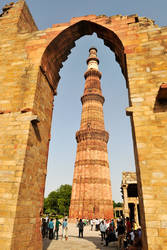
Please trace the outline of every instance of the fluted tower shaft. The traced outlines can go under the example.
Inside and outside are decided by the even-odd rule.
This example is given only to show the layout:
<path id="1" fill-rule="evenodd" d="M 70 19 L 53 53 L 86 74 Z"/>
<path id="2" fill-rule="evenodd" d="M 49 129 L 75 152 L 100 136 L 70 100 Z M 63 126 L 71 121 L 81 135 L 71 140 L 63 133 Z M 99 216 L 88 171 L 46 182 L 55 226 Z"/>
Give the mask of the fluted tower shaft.
<path id="1" fill-rule="evenodd" d="M 105 130 L 103 108 L 104 98 L 102 94 L 100 79 L 101 79 L 101 74 L 98 68 L 99 61 L 97 57 L 97 48 L 92 48 L 88 51 L 90 52 L 89 57 L 87 60 L 88 68 L 84 75 L 85 79 L 85 84 L 84 93 L 81 98 L 82 106 L 82 112 L 80 130 L 76 132 L 77 147 L 77 151 L 74 172 L 72 189 L 72 193 L 69 216 L 71 218 L 113 218 L 113 210 L 111 186 L 109 163 L 108 160 L 107 143 L 110 135 Z"/>

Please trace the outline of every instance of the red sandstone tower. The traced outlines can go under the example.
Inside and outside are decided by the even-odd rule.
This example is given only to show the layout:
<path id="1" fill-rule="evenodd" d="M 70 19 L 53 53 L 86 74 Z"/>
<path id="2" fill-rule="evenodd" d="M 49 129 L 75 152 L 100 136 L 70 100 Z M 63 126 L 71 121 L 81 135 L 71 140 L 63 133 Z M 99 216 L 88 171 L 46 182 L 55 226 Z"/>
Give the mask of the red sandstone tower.
<path id="1" fill-rule="evenodd" d="M 87 60 L 88 68 L 84 75 L 85 79 L 85 87 L 83 96 L 81 97 L 82 107 L 82 113 L 80 129 L 76 134 L 77 146 L 77 150 L 74 173 L 73 180 L 71 201 L 69 215 L 70 218 L 113 218 L 113 208 L 111 187 L 109 163 L 108 160 L 107 143 L 110 135 L 105 131 L 103 109 L 104 98 L 102 95 L 100 80 L 101 78 L 101 74 L 98 69 L 99 61 L 97 57 L 97 48 L 92 48 L 88 51 L 90 52 L 89 57 Z"/>

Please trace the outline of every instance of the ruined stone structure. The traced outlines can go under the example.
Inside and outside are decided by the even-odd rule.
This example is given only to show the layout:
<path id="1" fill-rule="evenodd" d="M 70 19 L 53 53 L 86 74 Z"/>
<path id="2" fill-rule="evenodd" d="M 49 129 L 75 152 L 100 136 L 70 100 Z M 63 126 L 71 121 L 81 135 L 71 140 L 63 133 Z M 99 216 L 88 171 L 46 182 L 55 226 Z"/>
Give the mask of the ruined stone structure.
<path id="1" fill-rule="evenodd" d="M 88 51 L 90 52 L 89 57 L 87 60 L 88 68 L 84 75 L 85 77 L 85 84 L 84 93 L 81 99 L 82 105 L 82 113 L 80 129 L 76 134 L 77 146 L 77 152 L 74 173 L 69 218 L 105 218 L 109 219 L 113 218 L 113 206 L 111 188 L 110 172 L 108 159 L 107 144 L 110 135 L 105 131 L 103 109 L 104 98 L 102 94 L 100 81 L 101 77 L 101 73 L 98 69 L 99 60 L 97 57 L 97 48 L 92 48 Z"/>
<path id="2" fill-rule="evenodd" d="M 59 71 L 71 50 L 75 45 L 75 41 L 85 35 L 91 35 L 94 31 L 114 53 L 124 75 L 129 93 L 129 106 L 126 114 L 130 116 L 132 125 L 138 190 L 140 208 L 143 246 L 143 250 L 167 250 L 167 244 L 166 238 L 167 232 L 167 169 L 166 165 L 167 155 L 167 90 L 167 27 L 158 27 L 152 20 L 135 15 L 127 16 L 116 15 L 111 17 L 91 15 L 73 18 L 66 23 L 56 24 L 45 30 L 38 30 L 24 0 L 19 0 L 18 2 L 5 8 L 0 18 L 0 126 L 0 234 L 0 245 L 2 249 L 12 249 L 31 250 L 42 249 L 42 244 L 40 230 L 40 213 L 42 209 L 50 135 L 53 97 L 56 93 L 59 80 Z"/>
<path id="3" fill-rule="evenodd" d="M 136 173 L 134 172 L 123 172 L 122 175 L 122 182 L 121 186 L 123 199 L 124 203 L 123 212 L 125 217 L 129 217 L 131 222 L 134 219 L 138 226 L 140 225 L 140 221 L 139 204 L 138 193 L 137 188 L 137 184 Z"/>
<path id="4" fill-rule="evenodd" d="M 113 209 L 114 213 L 114 218 L 118 218 L 123 216 L 123 208 L 121 207 L 116 207 Z"/>

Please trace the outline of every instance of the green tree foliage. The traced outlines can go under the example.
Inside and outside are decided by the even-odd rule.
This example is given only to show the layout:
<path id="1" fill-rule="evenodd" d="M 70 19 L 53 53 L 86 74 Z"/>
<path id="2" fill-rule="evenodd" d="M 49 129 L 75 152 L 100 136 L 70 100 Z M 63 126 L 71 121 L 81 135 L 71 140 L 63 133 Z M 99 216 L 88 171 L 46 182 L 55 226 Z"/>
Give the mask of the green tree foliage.
<path id="1" fill-rule="evenodd" d="M 115 203 L 117 202 L 113 201 L 113 205 L 114 209 L 116 207 L 123 207 L 123 203 L 119 202 Z"/>
<path id="2" fill-rule="evenodd" d="M 61 215 L 68 215 L 70 203 L 72 187 L 71 185 L 65 184 L 66 185 L 62 185 L 55 191 L 50 192 L 47 198 L 44 198 L 44 213 L 54 214 Z"/>

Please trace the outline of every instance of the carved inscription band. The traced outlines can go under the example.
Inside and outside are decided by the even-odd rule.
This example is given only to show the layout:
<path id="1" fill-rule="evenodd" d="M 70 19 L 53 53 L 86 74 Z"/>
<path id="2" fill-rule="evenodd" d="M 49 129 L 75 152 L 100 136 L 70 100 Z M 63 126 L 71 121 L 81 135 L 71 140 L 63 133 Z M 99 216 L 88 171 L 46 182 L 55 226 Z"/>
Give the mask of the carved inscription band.
<path id="1" fill-rule="evenodd" d="M 109 135 L 107 131 L 98 130 L 94 129 L 85 129 L 87 130 L 83 130 L 77 131 L 76 136 L 77 143 L 78 143 L 83 140 L 91 139 L 102 140 L 106 142 L 107 144 L 109 137 Z"/>
<path id="2" fill-rule="evenodd" d="M 88 166 L 92 165 L 95 169 L 95 165 L 99 165 L 105 167 L 109 167 L 109 163 L 107 161 L 99 160 L 79 160 L 75 162 L 75 167 L 78 166 L 83 166 L 90 165 Z"/>
<path id="3" fill-rule="evenodd" d="M 92 208 L 94 206 L 94 202 L 96 202 L 96 204 L 101 205 L 106 205 L 110 206 L 112 203 L 112 201 L 110 200 L 101 200 L 97 199 L 99 200 L 87 199 L 85 201 L 83 200 L 84 205 L 86 205 L 86 204 L 90 206 L 91 203 L 92 205 L 91 204 Z M 77 199 L 72 199 L 71 201 L 71 205 L 75 205 L 73 206 L 77 205 L 81 205 L 80 204 L 81 201 Z"/>
<path id="4" fill-rule="evenodd" d="M 91 145 L 85 144 L 87 145 L 82 145 L 78 144 L 77 151 L 78 152 L 88 150 L 95 150 L 103 152 L 106 152 L 107 154 L 107 146 L 106 145 L 102 145 L 94 144 L 96 145 Z"/>
<path id="5" fill-rule="evenodd" d="M 102 104 L 102 106 L 105 100 L 106 99 L 102 96 L 97 94 L 87 94 L 89 95 L 85 95 L 81 97 L 81 101 L 83 105 L 86 101 L 93 100 L 101 102 Z"/>
<path id="6" fill-rule="evenodd" d="M 99 113 L 103 112 L 101 105 L 100 107 L 98 106 L 94 106 L 88 107 L 90 106 L 86 107 L 83 107 L 82 111 L 84 112 L 88 112 L 92 111 L 99 112 Z"/>
<path id="7" fill-rule="evenodd" d="M 89 184 L 106 184 L 110 186 L 111 186 L 111 182 L 110 179 L 104 178 L 99 178 L 95 177 L 97 178 L 89 177 L 91 178 L 87 177 L 81 177 L 78 179 L 79 178 L 74 178 L 73 181 L 73 183 L 79 184 L 83 184 L 81 183 L 86 184 L 84 183 Z"/>
<path id="8" fill-rule="evenodd" d="M 95 69 L 91 69 L 87 71 L 86 71 L 84 75 L 85 79 L 90 76 L 98 76 L 100 80 L 102 75 L 101 73 L 102 72 L 100 72 Z"/>

